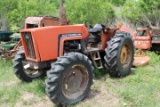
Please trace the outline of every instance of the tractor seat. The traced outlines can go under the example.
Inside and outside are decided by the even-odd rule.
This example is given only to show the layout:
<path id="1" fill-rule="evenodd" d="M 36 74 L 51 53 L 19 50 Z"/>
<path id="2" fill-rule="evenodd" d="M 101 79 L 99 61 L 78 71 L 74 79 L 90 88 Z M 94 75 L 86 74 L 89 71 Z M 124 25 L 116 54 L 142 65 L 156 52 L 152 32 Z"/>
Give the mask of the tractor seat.
<path id="1" fill-rule="evenodd" d="M 88 30 L 89 33 L 100 33 L 104 26 L 105 25 L 100 24 L 96 24 L 92 29 Z"/>

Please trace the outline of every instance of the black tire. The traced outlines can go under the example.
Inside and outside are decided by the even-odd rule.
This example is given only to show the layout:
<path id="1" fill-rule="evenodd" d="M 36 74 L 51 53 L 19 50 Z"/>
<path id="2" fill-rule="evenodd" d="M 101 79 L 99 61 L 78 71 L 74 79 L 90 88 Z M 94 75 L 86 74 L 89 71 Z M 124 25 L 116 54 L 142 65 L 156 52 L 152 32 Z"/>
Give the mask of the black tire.
<path id="1" fill-rule="evenodd" d="M 133 41 L 129 33 L 123 32 L 116 32 L 112 39 L 111 40 L 107 42 L 107 48 L 105 50 L 106 55 L 104 57 L 106 65 L 105 63 L 105 65 L 107 69 L 108 73 L 109 71 L 110 76 L 115 77 L 122 77 L 127 75 L 130 74 L 132 65 L 133 64 L 134 56 L 134 48 Z"/>
<path id="2" fill-rule="evenodd" d="M 24 66 L 23 60 L 24 62 L 26 60 L 24 52 L 24 50 L 20 50 L 16 55 L 14 59 L 14 67 L 13 65 L 14 69 L 15 75 L 21 80 L 25 82 L 31 82 L 32 80 L 37 78 L 41 76 L 42 74 L 42 72 L 36 71 L 33 69 L 29 68 L 28 70 L 30 73 L 29 75 L 26 70 L 25 70 L 23 66 Z"/>
<path id="3" fill-rule="evenodd" d="M 88 57 L 80 53 L 72 52 L 58 58 L 56 62 L 51 64 L 51 68 L 47 73 L 47 77 L 48 77 L 45 82 L 46 84 L 46 92 L 52 102 L 59 106 L 65 106 L 71 104 L 73 104 L 83 99 L 87 95 L 90 90 L 91 84 L 92 86 L 93 70 L 92 62 L 91 62 Z M 78 79 L 77 77 L 78 75 Z"/>

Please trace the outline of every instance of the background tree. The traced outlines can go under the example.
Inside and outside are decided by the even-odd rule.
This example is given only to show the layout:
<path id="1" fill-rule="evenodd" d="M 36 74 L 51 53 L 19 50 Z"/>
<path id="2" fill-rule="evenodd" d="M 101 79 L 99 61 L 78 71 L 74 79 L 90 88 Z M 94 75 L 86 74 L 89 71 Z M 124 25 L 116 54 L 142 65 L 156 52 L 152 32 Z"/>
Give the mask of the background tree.
<path id="1" fill-rule="evenodd" d="M 7 18 L 7 14 L 14 9 L 17 2 L 17 0 L 0 0 L 0 31 L 4 31 L 9 29 L 9 22 Z"/>
<path id="2" fill-rule="evenodd" d="M 67 10 L 67 15 L 68 19 L 70 19 L 72 23 L 85 23 L 87 21 L 92 22 L 92 24 L 99 23 L 103 23 L 105 20 L 114 18 L 115 16 L 113 6 L 112 4 L 106 1 L 102 0 L 91 0 L 93 1 L 89 0 L 69 0 L 65 1 L 65 6 Z"/>
<path id="3" fill-rule="evenodd" d="M 136 22 L 141 23 L 143 25 L 148 26 L 149 24 L 149 23 L 155 26 L 159 26 L 160 22 L 160 10 L 159 12 L 160 6 L 160 0 L 152 1 L 154 0 L 127 0 L 125 4 L 122 7 L 122 9 L 121 14 L 123 18 L 125 17 L 129 19 L 130 20 L 135 23 Z"/>
<path id="4" fill-rule="evenodd" d="M 1 0 L 0 3 L 0 29 L 1 31 L 8 30 L 15 30 L 22 29 L 24 26 L 24 20 L 27 18 L 25 17 L 32 16 L 47 15 L 57 16 L 57 10 L 55 4 L 53 3 L 49 0 Z"/>
<path id="5" fill-rule="evenodd" d="M 126 23 L 127 22 L 131 22 L 134 26 L 138 23 L 140 25 L 149 26 L 148 22 L 149 23 L 155 26 L 160 26 L 160 0 L 107 0 L 64 0 L 65 2 L 64 4 L 66 8 L 67 12 L 67 18 L 70 19 L 73 24 L 80 23 L 90 22 L 93 24 L 99 23 L 103 23 L 108 25 L 112 24 L 113 20 L 113 19 L 117 19 L 117 22 L 121 20 L 126 21 L 122 19 L 127 19 Z M 58 16 L 58 14 L 59 0 L 0 0 L 0 31 L 7 30 L 15 30 L 22 29 L 24 25 L 24 20 L 29 16 L 49 15 L 54 16 Z"/>
<path id="6" fill-rule="evenodd" d="M 57 9 L 59 8 L 60 2 L 59 0 L 51 0 L 49 1 L 55 5 Z"/>
<path id="7" fill-rule="evenodd" d="M 10 12 L 7 14 L 8 19 L 10 23 L 10 28 L 13 30 L 17 30 L 19 27 L 22 28 L 24 27 L 24 20 L 27 18 L 25 17 L 32 16 L 37 16 L 41 15 L 46 16 L 44 15 L 48 16 L 50 15 L 54 16 L 57 15 L 57 10 L 55 5 L 48 0 L 49 1 L 45 0 L 26 0 L 28 1 L 22 0 L 18 0 L 18 2 L 16 4 L 16 8 L 15 8 Z"/>
<path id="8" fill-rule="evenodd" d="M 110 0 L 111 3 L 116 6 L 120 6 L 124 5 L 124 3 L 128 0 Z"/>

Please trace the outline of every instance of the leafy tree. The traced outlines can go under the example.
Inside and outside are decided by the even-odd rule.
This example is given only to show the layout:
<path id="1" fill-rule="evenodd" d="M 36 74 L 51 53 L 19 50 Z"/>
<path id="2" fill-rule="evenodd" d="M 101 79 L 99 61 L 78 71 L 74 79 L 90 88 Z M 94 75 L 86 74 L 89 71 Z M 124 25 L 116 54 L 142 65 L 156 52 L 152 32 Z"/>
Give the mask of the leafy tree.
<path id="1" fill-rule="evenodd" d="M 58 8 L 60 4 L 60 0 L 50 0 L 50 2 L 54 4 L 56 7 L 57 8 Z"/>
<path id="2" fill-rule="evenodd" d="M 122 17 L 126 17 L 131 20 L 134 21 L 139 20 L 140 16 L 141 18 L 141 14 L 142 12 L 140 7 L 139 7 L 137 2 L 133 0 L 127 0 L 123 7 L 122 8 L 122 12 L 121 10 Z"/>
<path id="3" fill-rule="evenodd" d="M 98 23 L 103 23 L 105 20 L 110 19 L 115 17 L 114 11 L 113 9 L 113 5 L 110 3 L 104 0 L 69 0 L 65 1 L 65 4 L 67 12 L 68 19 L 70 19 L 72 23 L 86 23 L 84 22 L 89 21 L 93 23 L 93 24 Z"/>
<path id="4" fill-rule="evenodd" d="M 124 5 L 124 3 L 128 0 L 110 0 L 111 3 L 116 6 L 120 6 Z"/>
<path id="5" fill-rule="evenodd" d="M 46 16 L 51 15 L 55 15 L 57 14 L 57 10 L 54 4 L 52 3 L 49 2 L 51 1 L 41 0 L 26 0 L 28 1 L 22 0 L 18 0 L 17 5 L 16 3 L 16 8 L 15 8 L 10 12 L 7 14 L 8 18 L 8 19 L 10 22 L 10 27 L 12 30 L 16 30 L 20 27 L 21 29 L 24 25 L 24 21 L 26 17 L 31 16 L 48 15 Z"/>
<path id="6" fill-rule="evenodd" d="M 17 0 L 0 0 L 0 31 L 3 31 L 8 30 L 9 26 L 9 23 L 7 17 L 7 15 L 13 8 L 14 10 Z"/>
<path id="7" fill-rule="evenodd" d="M 160 10 L 159 12 L 160 6 L 160 0 L 152 1 L 154 0 L 127 0 L 125 4 L 123 5 L 121 13 L 122 17 L 125 17 L 129 19 L 133 22 L 143 22 L 143 23 L 145 22 L 150 23 L 155 26 L 159 26 L 160 22 Z"/>

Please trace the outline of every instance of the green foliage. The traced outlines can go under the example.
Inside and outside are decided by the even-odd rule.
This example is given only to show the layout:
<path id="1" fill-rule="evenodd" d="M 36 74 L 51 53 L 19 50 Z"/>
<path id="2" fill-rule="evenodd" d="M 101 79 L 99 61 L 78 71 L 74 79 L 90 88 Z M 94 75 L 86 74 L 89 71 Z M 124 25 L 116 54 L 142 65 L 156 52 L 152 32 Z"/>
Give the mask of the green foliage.
<path id="1" fill-rule="evenodd" d="M 105 75 L 107 71 L 105 70 L 107 69 L 102 69 L 100 70 L 95 68 L 94 73 L 94 74 L 96 78 L 100 78 Z"/>
<path id="2" fill-rule="evenodd" d="M 8 61 L 0 58 L 0 88 L 0 107 L 8 107 L 6 106 L 12 107 L 16 107 L 16 104 L 20 101 L 25 103 L 25 102 L 27 102 L 28 103 L 26 105 L 29 105 L 26 107 L 31 107 L 30 104 L 34 105 L 37 100 L 38 103 L 38 98 L 40 98 L 43 102 L 46 96 L 45 91 L 45 89 L 44 78 L 42 78 L 35 80 L 31 83 L 25 83 L 20 81 L 15 75 L 13 69 L 13 65 L 12 61 Z M 27 97 L 30 98 L 26 101 Z"/>
<path id="3" fill-rule="evenodd" d="M 14 8 L 11 12 L 10 11 L 7 15 L 10 22 L 10 26 L 12 30 L 16 30 L 20 27 L 22 28 L 24 25 L 24 21 L 26 17 L 31 16 L 47 15 L 55 15 L 56 13 L 56 8 L 53 3 L 50 3 L 50 1 L 42 0 L 38 1 L 40 0 L 28 0 L 26 1 L 22 0 L 18 0 L 17 5 L 16 3 L 16 8 Z"/>
<path id="4" fill-rule="evenodd" d="M 112 3 L 116 6 L 120 6 L 124 5 L 124 3 L 128 0 L 110 0 L 111 2 Z"/>
<path id="5" fill-rule="evenodd" d="M 5 16 L 6 16 L 8 21 L 10 25 L 11 26 L 9 26 L 11 30 L 15 30 L 22 29 L 24 25 L 24 21 L 26 17 L 31 16 L 48 15 L 46 16 L 53 15 L 51 16 L 56 15 L 57 15 L 57 10 L 55 4 L 49 0 L 1 0 L 0 3 L 0 17 Z"/>
<path id="6" fill-rule="evenodd" d="M 66 8 L 67 14 L 67 18 L 74 24 L 79 23 L 83 23 L 87 22 L 93 24 L 100 23 L 104 23 L 110 25 L 115 17 L 122 18 L 128 19 L 135 24 L 136 23 L 138 22 L 142 23 L 146 22 L 146 18 L 145 20 L 144 17 L 145 15 L 149 20 L 152 25 L 156 26 L 160 26 L 160 20 L 159 22 L 160 16 L 160 10 L 159 12 L 160 6 L 160 0 L 109 0 L 65 0 L 64 4 Z M 0 29 L 5 29 L 9 28 L 11 30 L 15 30 L 22 29 L 24 25 L 24 21 L 26 17 L 30 16 L 49 15 L 57 16 L 59 4 L 60 0 L 1 0 L 0 3 Z"/>
<path id="7" fill-rule="evenodd" d="M 56 7 L 57 8 L 59 8 L 60 2 L 59 0 L 50 0 L 50 2 L 54 4 Z"/>
<path id="8" fill-rule="evenodd" d="M 140 7 L 136 5 L 139 4 L 133 0 L 128 1 L 130 0 L 126 1 L 127 2 L 123 5 L 121 13 L 123 18 L 124 17 L 125 17 L 131 20 L 131 21 L 135 21 L 139 20 L 139 19 L 141 16 L 141 8 L 138 8 Z"/>
<path id="9" fill-rule="evenodd" d="M 159 19 L 160 18 L 160 15 L 159 14 L 160 14 L 159 8 L 160 9 L 160 0 L 153 1 L 153 0 L 127 0 L 126 3 L 122 6 L 122 11 L 121 11 L 121 14 L 124 19 L 125 16 L 126 18 L 130 19 L 132 22 L 142 22 L 142 23 L 147 22 L 149 24 L 148 21 L 150 21 L 150 23 L 155 26 L 159 26 L 159 24 L 160 24 Z M 145 17 L 147 17 L 147 19 Z M 144 16 L 146 16 L 144 17 Z M 148 21 L 147 20 L 148 19 Z"/>
<path id="10" fill-rule="evenodd" d="M 7 13 L 8 13 L 17 6 L 16 5 L 17 0 L 1 0 L 0 3 L 0 30 L 5 31 L 3 30 L 8 30 L 9 26 L 8 20 L 7 17 Z"/>
<path id="11" fill-rule="evenodd" d="M 72 23 L 84 23 L 88 21 L 93 23 L 93 24 L 97 23 L 101 23 L 105 21 L 106 19 L 110 19 L 115 17 L 114 11 L 113 9 L 113 5 L 107 1 L 101 0 L 91 0 L 93 1 L 85 0 L 67 0 L 65 3 L 68 19 L 70 19 Z"/>

